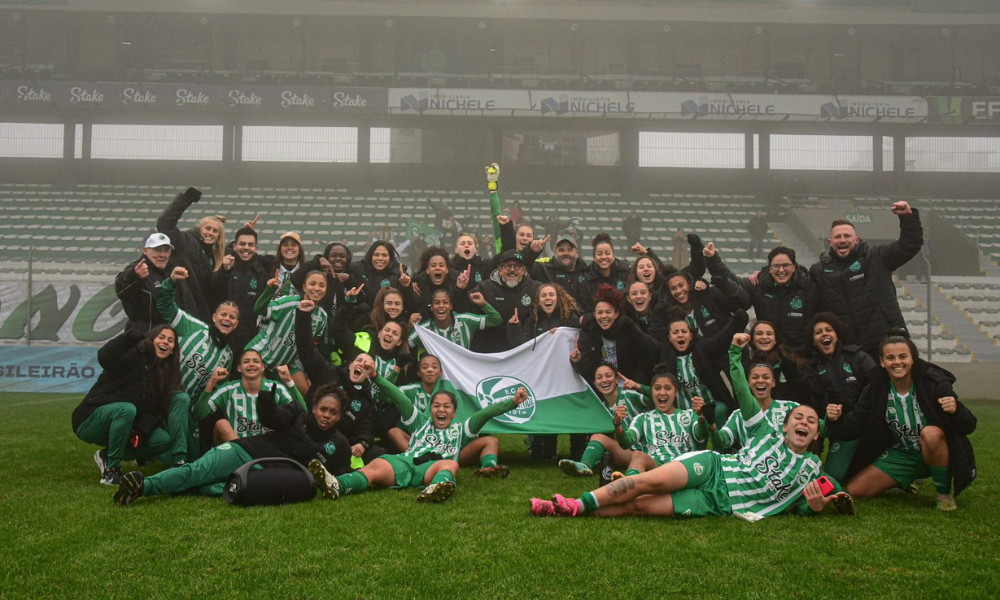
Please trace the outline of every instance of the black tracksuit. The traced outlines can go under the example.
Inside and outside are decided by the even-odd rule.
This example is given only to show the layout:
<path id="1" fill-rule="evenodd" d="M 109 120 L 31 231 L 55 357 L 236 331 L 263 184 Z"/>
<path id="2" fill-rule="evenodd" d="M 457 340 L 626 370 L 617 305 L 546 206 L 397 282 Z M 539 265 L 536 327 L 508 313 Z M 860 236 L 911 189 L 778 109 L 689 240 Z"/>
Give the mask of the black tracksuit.
<path id="1" fill-rule="evenodd" d="M 614 340 L 616 345 L 618 371 L 622 375 L 643 384 L 649 383 L 652 377 L 653 369 L 661 352 L 661 345 L 652 337 L 646 334 L 632 321 L 623 315 L 619 316 L 608 330 L 601 329 L 593 315 L 586 314 L 577 343 L 582 359 L 573 365 L 577 372 L 589 382 L 593 381 L 595 371 L 603 360 L 603 339 Z"/>
<path id="2" fill-rule="evenodd" d="M 177 195 L 157 220 L 157 231 L 166 234 L 174 247 L 172 258 L 178 265 L 188 270 L 190 277 L 180 283 L 176 296 L 178 306 L 204 322 L 209 323 L 214 308 L 211 304 L 211 279 L 215 264 L 211 245 L 204 244 L 199 228 L 195 227 L 184 231 L 179 229 L 178 224 L 184 213 L 196 199 L 182 193 Z"/>
<path id="3" fill-rule="evenodd" d="M 212 274 L 212 289 L 216 304 L 226 300 L 234 301 L 239 309 L 240 317 L 238 325 L 231 335 L 231 347 L 238 358 L 247 343 L 253 339 L 258 332 L 257 319 L 254 309 L 256 301 L 265 288 L 267 281 L 273 277 L 273 271 L 268 272 L 260 255 L 256 254 L 248 261 L 243 260 L 233 252 L 231 246 L 226 253 L 236 258 L 229 272 L 222 268 Z"/>
<path id="4" fill-rule="evenodd" d="M 825 401 L 819 413 L 823 415 L 827 404 L 842 404 L 844 415 L 852 410 L 866 382 L 866 374 L 879 366 L 875 360 L 857 346 L 838 342 L 834 354 L 828 358 L 813 346 L 806 354 L 807 363 L 805 367 L 821 384 L 825 393 Z"/>
<path id="5" fill-rule="evenodd" d="M 352 445 L 361 443 L 366 449 L 374 443 L 374 436 L 373 432 L 375 407 L 371 395 L 371 387 L 367 382 L 359 386 L 350 381 L 346 368 L 341 369 L 333 365 L 320 354 L 312 340 L 311 327 L 311 314 L 297 309 L 295 323 L 296 345 L 300 361 L 310 380 L 310 387 L 305 396 L 306 404 L 311 407 L 316 389 L 328 383 L 334 383 L 341 386 L 349 397 L 348 405 L 344 407 L 338 428 Z"/>
<path id="6" fill-rule="evenodd" d="M 918 254 L 923 243 L 923 233 L 918 210 L 913 208 L 913 214 L 900 216 L 900 236 L 898 241 L 873 246 L 861 240 L 850 255 L 844 259 L 837 258 L 832 249 L 828 249 L 810 269 L 811 280 L 819 287 L 820 310 L 832 312 L 850 328 L 853 340 L 873 356 L 878 343 L 893 328 L 905 328 L 906 324 L 898 304 L 895 285 L 892 279 L 893 272 Z"/>
<path id="7" fill-rule="evenodd" d="M 160 313 L 157 307 L 157 303 L 159 296 L 159 287 L 164 280 L 169 278 L 171 272 L 176 265 L 171 259 L 163 270 L 157 269 L 147 258 L 143 257 L 131 263 L 121 272 L 116 276 L 114 288 L 117 296 L 121 302 L 125 313 L 128 318 L 126 331 L 137 331 L 145 334 L 156 326 L 167 322 Z M 134 269 L 141 261 L 145 261 L 148 267 L 148 276 L 144 279 L 139 278 Z"/>
<path id="8" fill-rule="evenodd" d="M 976 428 L 977 419 L 961 402 L 957 402 L 957 411 L 953 414 L 945 413 L 938 402 L 939 398 L 950 396 L 958 398 L 953 389 L 955 378 L 951 373 L 931 363 L 916 358 L 912 371 L 914 390 L 919 407 L 927 424 L 941 428 L 945 432 L 956 496 L 976 478 L 976 470 L 974 452 L 968 437 Z M 832 422 L 828 421 L 829 430 L 836 438 L 848 440 L 858 439 L 859 443 L 847 472 L 847 481 L 878 458 L 884 451 L 895 443 L 895 438 L 886 420 L 891 381 L 885 369 L 878 367 L 871 372 L 870 382 L 862 392 L 853 411 Z"/>
<path id="9" fill-rule="evenodd" d="M 516 308 L 519 315 L 524 314 L 531 308 L 539 283 L 533 280 L 525 274 L 520 283 L 514 288 L 508 288 L 498 272 L 494 272 L 488 280 L 483 282 L 478 289 L 483 295 L 487 303 L 497 311 L 505 322 L 512 318 Z M 473 337 L 471 348 L 475 352 L 493 353 L 503 351 L 515 347 L 510 344 L 505 326 L 485 328 L 477 332 Z"/>
<path id="10" fill-rule="evenodd" d="M 690 273 L 682 271 L 690 287 L 689 298 L 697 331 L 695 336 L 710 337 L 722 332 L 736 311 L 743 309 L 749 305 L 749 295 L 733 281 L 722 277 L 713 277 L 712 285 L 704 290 L 696 290 Z M 650 319 L 650 328 L 657 337 L 666 338 L 669 332 L 669 324 L 676 316 L 689 314 L 669 293 L 657 301 Z"/>
<path id="11" fill-rule="evenodd" d="M 540 312 L 540 318 L 536 324 L 532 307 L 519 311 L 519 324 L 505 323 L 510 347 L 515 347 L 544 333 L 548 333 L 551 329 L 561 327 L 580 328 L 580 312 L 573 310 L 567 320 L 562 320 L 557 314 L 550 316 Z"/>

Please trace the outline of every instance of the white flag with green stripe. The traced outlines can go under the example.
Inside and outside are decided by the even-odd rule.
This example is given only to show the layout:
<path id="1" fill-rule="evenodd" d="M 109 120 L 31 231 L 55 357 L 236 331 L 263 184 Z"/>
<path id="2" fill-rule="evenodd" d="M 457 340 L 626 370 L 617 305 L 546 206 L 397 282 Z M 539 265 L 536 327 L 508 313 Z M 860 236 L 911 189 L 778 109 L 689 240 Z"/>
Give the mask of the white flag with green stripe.
<path id="1" fill-rule="evenodd" d="M 442 367 L 442 388 L 455 393 L 459 403 L 456 419 L 464 419 L 486 406 L 513 398 L 518 387 L 524 386 L 530 398 L 516 409 L 491 420 L 482 431 L 488 433 L 605 433 L 613 431 L 613 420 L 611 414 L 582 377 L 573 370 L 569 357 L 578 336 L 578 329 L 558 328 L 554 333 L 546 333 L 511 350 L 493 354 L 479 354 L 461 347 L 418 325 L 415 329 L 426 352 L 438 357 Z"/>

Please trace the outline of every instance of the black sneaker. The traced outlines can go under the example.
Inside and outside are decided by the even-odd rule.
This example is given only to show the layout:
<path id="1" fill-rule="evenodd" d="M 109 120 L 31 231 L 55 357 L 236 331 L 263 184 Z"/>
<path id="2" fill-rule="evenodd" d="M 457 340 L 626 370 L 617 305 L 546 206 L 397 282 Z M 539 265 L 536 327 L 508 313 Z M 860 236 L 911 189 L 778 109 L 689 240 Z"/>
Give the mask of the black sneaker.
<path id="1" fill-rule="evenodd" d="M 142 495 L 144 486 L 144 476 L 142 472 L 138 471 L 131 471 L 121 476 L 118 488 L 113 497 L 114 504 L 121 506 L 126 506 Z"/>
<path id="2" fill-rule="evenodd" d="M 102 474 L 102 477 L 100 483 L 104 485 L 113 486 L 119 485 L 120 482 L 123 476 L 120 466 L 115 468 L 105 469 Z"/>

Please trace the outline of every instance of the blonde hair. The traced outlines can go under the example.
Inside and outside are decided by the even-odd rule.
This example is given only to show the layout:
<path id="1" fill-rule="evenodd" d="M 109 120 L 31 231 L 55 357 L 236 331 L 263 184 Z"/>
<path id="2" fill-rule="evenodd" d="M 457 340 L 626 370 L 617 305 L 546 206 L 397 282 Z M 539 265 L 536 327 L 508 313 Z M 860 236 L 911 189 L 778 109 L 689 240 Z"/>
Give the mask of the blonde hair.
<path id="1" fill-rule="evenodd" d="M 224 225 L 226 221 L 226 217 L 222 215 L 217 214 L 203 217 L 198 223 L 199 230 L 206 221 L 212 220 L 219 224 L 219 234 L 216 240 L 212 246 L 212 253 L 214 264 L 213 271 L 217 271 L 222 267 L 222 263 L 225 255 L 225 247 L 226 245 Z"/>
<path id="2" fill-rule="evenodd" d="M 456 239 L 455 246 L 456 252 L 458 247 L 458 241 L 466 237 L 472 240 L 475 248 L 478 252 L 478 240 L 474 234 L 468 233 L 461 233 Z"/>

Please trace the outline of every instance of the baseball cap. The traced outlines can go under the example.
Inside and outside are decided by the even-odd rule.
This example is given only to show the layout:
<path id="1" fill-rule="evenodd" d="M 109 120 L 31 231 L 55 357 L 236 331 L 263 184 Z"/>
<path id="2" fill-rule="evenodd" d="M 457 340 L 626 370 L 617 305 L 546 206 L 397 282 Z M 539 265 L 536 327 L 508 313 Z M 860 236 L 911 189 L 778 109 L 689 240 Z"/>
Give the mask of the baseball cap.
<path id="1" fill-rule="evenodd" d="M 578 245 L 574 237 L 567 233 L 563 233 L 558 236 L 556 242 L 556 246 L 563 241 L 567 241 L 572 244 L 574 248 L 578 248 Z"/>
<path id="2" fill-rule="evenodd" d="M 161 247 L 162 246 L 168 246 L 172 251 L 174 247 L 171 243 L 170 238 L 166 235 L 160 232 L 151 234 L 146 240 L 144 247 L 148 249 Z"/>
<path id="3" fill-rule="evenodd" d="M 287 238 L 292 238 L 301 245 L 301 239 L 300 235 L 292 231 L 288 231 L 281 235 L 279 242 Z"/>
<path id="4" fill-rule="evenodd" d="M 509 261 L 515 261 L 525 265 L 524 259 L 522 254 L 518 251 L 511 249 L 502 253 L 499 257 L 497 264 L 501 265 Z"/>

